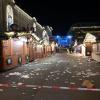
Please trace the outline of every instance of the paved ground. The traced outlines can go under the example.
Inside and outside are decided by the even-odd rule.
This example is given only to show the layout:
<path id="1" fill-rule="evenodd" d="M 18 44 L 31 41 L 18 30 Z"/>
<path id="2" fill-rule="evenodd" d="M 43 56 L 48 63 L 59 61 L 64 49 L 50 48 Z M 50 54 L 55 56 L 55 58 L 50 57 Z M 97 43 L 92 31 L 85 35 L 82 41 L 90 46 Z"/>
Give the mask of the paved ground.
<path id="1" fill-rule="evenodd" d="M 38 59 L 33 62 L 26 65 L 24 65 L 0 74 L 0 100 L 44 100 L 100 100 L 100 90 L 97 91 L 96 89 L 100 89 L 100 63 L 97 62 L 92 60 L 91 61 L 77 54 L 71 54 L 61 53 L 59 54 L 55 54 L 49 57 L 38 60 L 40 59 Z M 87 80 L 91 81 L 92 84 L 95 84 L 95 91 L 81 90 L 79 89 L 84 89 L 83 85 L 81 84 L 85 81 L 83 80 Z"/>

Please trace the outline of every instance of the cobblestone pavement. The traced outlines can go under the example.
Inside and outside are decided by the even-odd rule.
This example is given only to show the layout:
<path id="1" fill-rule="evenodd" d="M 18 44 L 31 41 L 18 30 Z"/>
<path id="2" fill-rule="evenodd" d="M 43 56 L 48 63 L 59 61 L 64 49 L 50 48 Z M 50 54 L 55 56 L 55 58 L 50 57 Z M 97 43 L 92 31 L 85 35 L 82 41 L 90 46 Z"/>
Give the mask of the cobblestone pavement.
<path id="1" fill-rule="evenodd" d="M 100 100 L 100 91 L 95 91 L 81 90 L 83 88 L 84 90 L 83 83 L 85 80 L 89 80 L 95 87 L 96 89 L 100 89 L 100 63 L 97 62 L 93 60 L 89 60 L 89 59 L 78 54 L 56 53 L 58 54 L 55 54 L 46 58 L 40 59 L 38 59 L 30 63 L 2 73 L 0 73 L 0 100 L 8 100 Z M 77 89 L 80 88 L 79 90 Z"/>

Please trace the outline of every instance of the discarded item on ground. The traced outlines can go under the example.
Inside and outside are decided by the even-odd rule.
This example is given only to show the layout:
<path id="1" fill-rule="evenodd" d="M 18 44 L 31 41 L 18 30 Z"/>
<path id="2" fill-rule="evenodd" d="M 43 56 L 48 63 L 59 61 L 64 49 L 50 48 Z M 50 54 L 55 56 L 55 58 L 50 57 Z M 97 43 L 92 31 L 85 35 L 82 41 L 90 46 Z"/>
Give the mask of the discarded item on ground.
<path id="1" fill-rule="evenodd" d="M 23 78 L 28 79 L 29 77 L 29 75 L 22 75 L 21 78 Z"/>
<path id="2" fill-rule="evenodd" d="M 90 88 L 94 88 L 96 86 L 89 80 L 84 80 L 82 84 L 83 87 Z"/>

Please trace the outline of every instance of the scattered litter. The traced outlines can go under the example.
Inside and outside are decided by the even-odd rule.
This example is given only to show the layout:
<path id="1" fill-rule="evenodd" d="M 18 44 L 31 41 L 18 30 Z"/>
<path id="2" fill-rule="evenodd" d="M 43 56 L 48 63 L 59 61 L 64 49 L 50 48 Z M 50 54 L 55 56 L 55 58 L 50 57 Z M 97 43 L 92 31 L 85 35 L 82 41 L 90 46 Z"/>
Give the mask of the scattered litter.
<path id="1" fill-rule="evenodd" d="M 96 73 L 88 73 L 89 76 L 95 76 L 100 75 L 98 72 Z"/>
<path id="2" fill-rule="evenodd" d="M 55 81 L 57 79 L 52 79 Z"/>
<path id="3" fill-rule="evenodd" d="M 72 78 L 73 78 L 77 76 L 72 76 Z"/>
<path id="4" fill-rule="evenodd" d="M 63 74 L 67 73 L 65 72 L 64 70 Z"/>
<path id="5" fill-rule="evenodd" d="M 50 80 L 46 78 L 45 80 L 47 81 Z"/>
<path id="6" fill-rule="evenodd" d="M 72 73 L 67 69 L 66 72 L 70 74 Z"/>
<path id="7" fill-rule="evenodd" d="M 81 72 L 79 72 L 75 75 L 79 76 L 82 75 Z"/>
<path id="8" fill-rule="evenodd" d="M 72 67 L 77 67 L 77 65 L 75 65 Z"/>
<path id="9" fill-rule="evenodd" d="M 70 87 L 76 87 L 76 84 L 74 82 L 70 82 Z"/>
<path id="10" fill-rule="evenodd" d="M 66 81 L 63 83 L 68 83 L 68 81 Z"/>
<path id="11" fill-rule="evenodd" d="M 9 75 L 13 75 L 20 76 L 22 74 L 18 72 L 13 72 L 15 73 L 9 73 Z"/>
<path id="12" fill-rule="evenodd" d="M 1 89 L 0 88 L 0 92 L 3 92 L 5 90 Z"/>
<path id="13" fill-rule="evenodd" d="M 60 79 L 58 76 L 56 79 Z"/>
<path id="14" fill-rule="evenodd" d="M 74 82 L 70 82 L 71 86 L 73 84 L 74 86 L 75 83 Z"/>
<path id="15" fill-rule="evenodd" d="M 34 76 L 36 74 L 31 73 L 29 74 Z"/>
<path id="16" fill-rule="evenodd" d="M 0 72 L 0 75 L 4 76 L 6 74 L 3 73 L 2 75 Z"/>
<path id="17" fill-rule="evenodd" d="M 21 78 L 25 78 L 26 79 L 30 78 L 29 75 L 22 75 Z"/>
<path id="18" fill-rule="evenodd" d="M 88 69 L 85 71 L 89 72 L 92 70 Z"/>
<path id="19" fill-rule="evenodd" d="M 88 58 L 88 62 L 91 62 L 91 58 Z"/>
<path id="20" fill-rule="evenodd" d="M 29 71 L 25 70 L 24 73 L 27 73 Z"/>
<path id="21" fill-rule="evenodd" d="M 18 86 L 25 84 L 20 82 L 16 85 L 20 85 Z"/>
<path id="22" fill-rule="evenodd" d="M 83 79 L 78 79 L 81 80 Z"/>
<path id="23" fill-rule="evenodd" d="M 60 75 L 60 73 L 57 73 L 57 75 Z"/>
<path id="24" fill-rule="evenodd" d="M 82 76 L 84 78 L 94 76 L 100 75 L 100 73 L 98 72 L 92 72 L 89 68 L 88 70 L 79 72 L 76 73 L 76 76 Z"/>
<path id="25" fill-rule="evenodd" d="M 29 65 L 27 66 L 32 67 L 34 65 Z"/>
<path id="26" fill-rule="evenodd" d="M 79 63 L 79 65 L 82 65 L 84 63 Z"/>
<path id="27" fill-rule="evenodd" d="M 79 62 L 81 59 L 78 59 Z"/>
<path id="28" fill-rule="evenodd" d="M 36 73 L 37 77 L 39 74 L 40 73 Z"/>
<path id="29" fill-rule="evenodd" d="M 50 74 L 53 74 L 53 72 L 50 72 Z"/>
<path id="30" fill-rule="evenodd" d="M 24 91 L 22 94 L 25 95 Z"/>
<path id="31" fill-rule="evenodd" d="M 4 76 L 7 78 L 10 76 L 8 75 Z"/>
<path id="32" fill-rule="evenodd" d="M 51 76 L 53 77 L 55 75 L 52 74 Z"/>
<path id="33" fill-rule="evenodd" d="M 17 83 L 16 82 L 12 82 L 13 85 Z"/>
<path id="34" fill-rule="evenodd" d="M 83 87 L 89 88 L 93 88 L 94 86 L 94 84 L 89 80 L 84 80 L 82 84 Z"/>
<path id="35" fill-rule="evenodd" d="M 42 69 L 38 68 L 36 69 L 34 70 L 36 71 L 40 71 Z"/>
<path id="36" fill-rule="evenodd" d="M 38 89 L 35 87 L 31 89 L 36 90 Z"/>
<path id="37" fill-rule="evenodd" d="M 51 63 L 41 63 L 44 64 L 53 64 Z"/>
<path id="38" fill-rule="evenodd" d="M 81 71 L 82 75 L 86 75 L 84 71 Z"/>

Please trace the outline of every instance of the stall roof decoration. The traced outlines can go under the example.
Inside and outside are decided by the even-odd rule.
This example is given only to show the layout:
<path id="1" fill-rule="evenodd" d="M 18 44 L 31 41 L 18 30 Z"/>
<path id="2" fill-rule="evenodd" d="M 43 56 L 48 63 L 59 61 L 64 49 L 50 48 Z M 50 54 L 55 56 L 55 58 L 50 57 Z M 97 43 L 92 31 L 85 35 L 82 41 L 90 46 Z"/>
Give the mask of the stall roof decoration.
<path id="1" fill-rule="evenodd" d="M 92 42 L 90 43 L 96 42 L 96 37 L 93 35 L 89 33 L 87 33 L 85 38 L 84 41 L 85 42 Z"/>
<path id="2" fill-rule="evenodd" d="M 21 33 L 17 33 L 18 38 L 19 37 L 24 36 L 28 37 L 26 36 L 32 36 L 36 41 L 40 41 L 40 38 L 36 35 L 34 34 L 36 33 L 31 33 L 23 32 L 19 32 Z M 13 32 L 5 32 L 5 35 L 8 37 L 13 37 L 15 33 Z"/>
<path id="3" fill-rule="evenodd" d="M 16 32 L 7 32 L 3 33 L 5 34 L 9 37 L 13 37 L 15 33 Z M 30 33 L 24 32 L 17 32 L 17 36 L 24 36 Z"/>
<path id="4" fill-rule="evenodd" d="M 33 33 L 32 32 L 32 36 L 38 41 L 40 41 L 39 37 Z"/>

